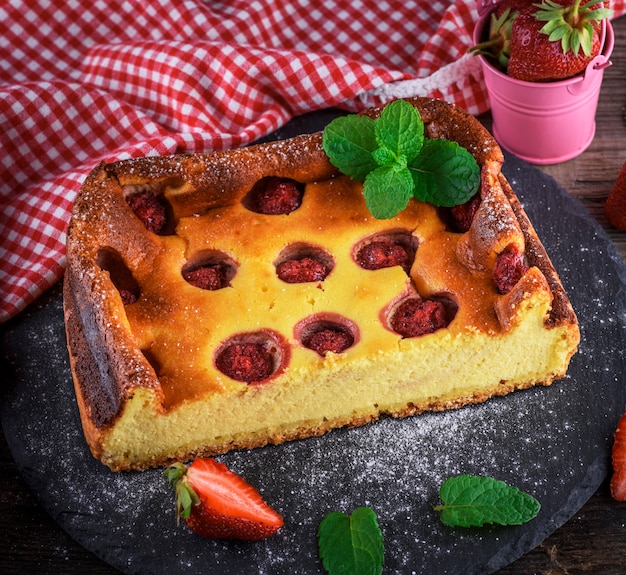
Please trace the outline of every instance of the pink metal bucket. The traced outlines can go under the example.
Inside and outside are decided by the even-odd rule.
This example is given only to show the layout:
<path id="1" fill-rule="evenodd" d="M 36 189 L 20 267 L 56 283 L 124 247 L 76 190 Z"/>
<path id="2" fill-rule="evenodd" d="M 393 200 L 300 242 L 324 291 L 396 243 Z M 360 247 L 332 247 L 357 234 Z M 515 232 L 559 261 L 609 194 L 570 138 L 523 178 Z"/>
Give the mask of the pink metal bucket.
<path id="1" fill-rule="evenodd" d="M 489 97 L 493 120 L 492 130 L 495 138 L 503 147 L 526 161 L 536 164 L 554 164 L 574 158 L 583 152 L 591 143 L 595 134 L 595 117 L 604 68 L 609 66 L 614 43 L 614 33 L 609 21 L 602 21 L 602 50 L 578 76 L 566 80 L 542 83 L 521 81 L 510 77 L 494 68 L 483 56 L 479 56 Z M 474 45 L 481 41 L 483 28 L 489 23 L 488 7 L 481 9 L 481 16 L 474 30 Z"/>

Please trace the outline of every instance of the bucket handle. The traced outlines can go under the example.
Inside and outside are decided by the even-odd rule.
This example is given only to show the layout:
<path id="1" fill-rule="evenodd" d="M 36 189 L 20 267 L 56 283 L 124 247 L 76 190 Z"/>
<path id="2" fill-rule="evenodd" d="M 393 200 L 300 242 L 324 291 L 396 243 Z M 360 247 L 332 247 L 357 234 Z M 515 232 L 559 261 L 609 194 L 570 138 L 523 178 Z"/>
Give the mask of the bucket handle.
<path id="1" fill-rule="evenodd" d="M 572 95 L 577 95 L 586 90 L 589 84 L 593 82 L 596 76 L 603 73 L 604 69 L 612 65 L 612 63 L 609 58 L 612 52 L 614 43 L 614 36 L 612 27 L 609 21 L 603 20 L 601 38 L 602 53 L 594 57 L 587 66 L 584 73 L 579 82 L 572 83 L 567 88 Z"/>
<path id="2" fill-rule="evenodd" d="M 586 91 L 588 86 L 592 83 L 597 75 L 603 73 L 604 69 L 612 65 L 612 62 L 604 56 L 600 55 L 592 59 L 587 66 L 583 76 L 581 76 L 580 81 L 569 85 L 567 88 L 568 92 L 573 95 L 577 95 Z"/>

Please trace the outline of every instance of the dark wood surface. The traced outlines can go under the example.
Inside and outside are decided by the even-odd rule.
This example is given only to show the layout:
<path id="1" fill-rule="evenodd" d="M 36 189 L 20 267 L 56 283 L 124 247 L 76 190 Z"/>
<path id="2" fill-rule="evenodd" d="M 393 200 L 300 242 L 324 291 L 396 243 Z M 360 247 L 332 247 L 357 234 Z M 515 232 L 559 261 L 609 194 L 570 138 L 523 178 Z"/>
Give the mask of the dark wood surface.
<path id="1" fill-rule="evenodd" d="M 20 475 L 5 441 L 4 435 L 0 435 L 0 573 L 4 575 L 18 574 L 97 575 L 110 575 L 117 572 L 79 545 L 57 525 L 36 501 Z M 626 16 L 613 22 L 616 35 L 611 67 L 605 71 L 597 117 L 596 137 L 589 149 L 576 159 L 557 165 L 540 167 L 583 203 L 594 218 L 606 229 L 626 261 L 626 233 L 610 229 L 603 213 L 604 201 L 615 181 L 622 165 L 626 160 L 626 123 L 623 118 L 626 107 Z M 579 574 L 612 575 L 626 575 L 626 503 L 618 503 L 610 497 L 608 479 L 574 517 L 536 548 L 509 566 L 499 571 L 499 575 L 574 575 Z"/>

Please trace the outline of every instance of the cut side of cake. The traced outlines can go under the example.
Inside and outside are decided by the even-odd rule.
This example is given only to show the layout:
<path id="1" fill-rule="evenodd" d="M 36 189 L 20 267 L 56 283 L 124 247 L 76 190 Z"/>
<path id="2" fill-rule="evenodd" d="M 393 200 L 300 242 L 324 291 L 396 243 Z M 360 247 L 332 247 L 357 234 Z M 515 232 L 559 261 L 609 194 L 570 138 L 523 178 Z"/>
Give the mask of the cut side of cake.
<path id="1" fill-rule="evenodd" d="M 216 153 L 133 159 L 97 166 L 86 180 L 76 200 L 68 232 L 64 306 L 70 363 L 84 432 L 93 455 L 114 470 L 144 469 L 178 461 L 320 435 L 336 427 L 364 425 L 384 415 L 403 417 L 426 411 L 456 408 L 563 378 L 580 339 L 577 319 L 553 265 L 502 171 L 503 154 L 491 135 L 470 114 L 442 101 L 417 98 L 408 100 L 419 111 L 427 137 L 456 141 L 471 153 L 480 167 L 480 188 L 475 198 L 458 208 L 441 208 L 414 200 L 394 218 L 375 219 L 366 207 L 361 183 L 339 173 L 323 151 L 321 133 Z M 365 112 L 376 119 L 380 109 Z"/>

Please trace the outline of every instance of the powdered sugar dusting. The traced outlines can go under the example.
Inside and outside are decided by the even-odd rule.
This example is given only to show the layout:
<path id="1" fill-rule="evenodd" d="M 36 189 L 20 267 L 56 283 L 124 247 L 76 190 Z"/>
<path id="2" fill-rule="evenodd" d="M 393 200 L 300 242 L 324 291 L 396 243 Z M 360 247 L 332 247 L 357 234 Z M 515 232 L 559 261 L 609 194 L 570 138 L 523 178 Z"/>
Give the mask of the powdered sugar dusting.
<path id="1" fill-rule="evenodd" d="M 325 436 L 246 452 L 231 453 L 219 458 L 253 484 L 285 518 L 285 526 L 273 539 L 253 544 L 203 540 L 175 523 L 172 494 L 159 469 L 140 473 L 112 473 L 89 454 L 81 431 L 66 354 L 59 293 L 48 303 L 26 315 L 19 327 L 3 334 L 3 346 L 14 359 L 14 382 L 1 405 L 3 424 L 11 449 L 25 478 L 57 521 L 76 539 L 124 573 L 173 573 L 323 574 L 317 551 L 316 529 L 324 515 L 331 511 L 352 512 L 357 506 L 369 505 L 378 515 L 385 542 L 385 573 L 491 573 L 528 550 L 574 513 L 598 485 L 607 471 L 609 440 L 626 401 L 623 375 L 626 371 L 624 268 L 597 227 L 582 215 L 574 201 L 541 180 L 528 181 L 527 172 L 507 160 L 513 185 L 529 193 L 521 198 L 559 272 L 581 321 L 582 341 L 580 351 L 573 359 L 568 376 L 550 387 L 530 390 L 455 411 L 425 414 L 402 420 L 385 419 L 360 429 L 335 431 Z M 542 502 L 542 513 L 526 527 L 451 530 L 443 526 L 433 508 L 438 502 L 438 488 L 447 477 L 459 473 L 490 475 L 526 490 Z"/>

